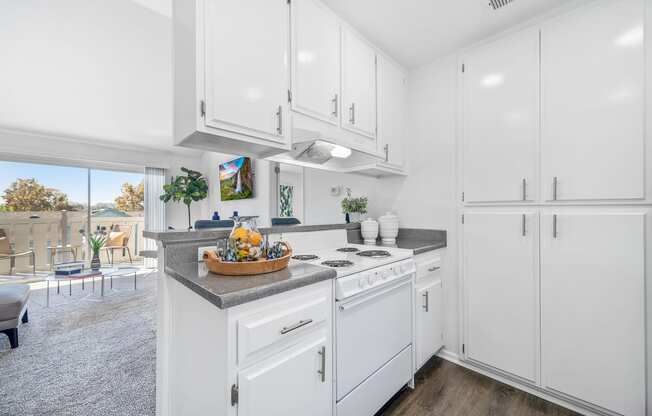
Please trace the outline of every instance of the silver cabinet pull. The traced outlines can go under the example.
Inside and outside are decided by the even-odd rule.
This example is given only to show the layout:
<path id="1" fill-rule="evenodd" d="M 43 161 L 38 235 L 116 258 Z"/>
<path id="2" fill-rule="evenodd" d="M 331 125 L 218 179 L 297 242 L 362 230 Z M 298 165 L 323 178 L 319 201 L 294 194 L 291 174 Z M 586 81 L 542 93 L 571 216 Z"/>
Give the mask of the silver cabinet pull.
<path id="1" fill-rule="evenodd" d="M 522 236 L 526 236 L 526 214 L 522 214 Z"/>
<path id="2" fill-rule="evenodd" d="M 320 356 L 320 370 L 318 370 L 318 374 L 320 375 L 320 379 L 323 384 L 325 381 L 326 375 L 325 371 L 326 369 L 326 347 L 322 346 L 318 353 Z"/>
<path id="3" fill-rule="evenodd" d="M 283 133 L 282 111 L 282 106 L 279 105 L 278 108 L 276 115 L 277 115 L 277 131 L 279 135 L 282 135 Z"/>
<path id="4" fill-rule="evenodd" d="M 425 300 L 425 304 L 421 307 L 427 312 L 429 311 L 429 292 L 427 291 L 421 296 L 424 296 Z"/>
<path id="5" fill-rule="evenodd" d="M 280 332 L 280 334 L 286 334 L 297 329 L 307 325 L 313 322 L 313 320 L 312 319 L 308 319 L 306 320 L 301 320 L 297 323 L 288 327 L 283 327 Z"/>
<path id="6" fill-rule="evenodd" d="M 338 117 L 338 94 L 335 94 L 332 100 L 331 101 L 333 105 L 333 112 L 331 113 L 334 117 Z"/>
<path id="7" fill-rule="evenodd" d="M 350 116 L 349 119 L 350 124 L 355 124 L 355 103 L 352 103 L 349 109 Z"/>
<path id="8" fill-rule="evenodd" d="M 553 238 L 557 239 L 557 216 L 555 213 L 553 216 Z"/>
<path id="9" fill-rule="evenodd" d="M 389 144 L 385 144 L 384 146 L 385 158 L 385 162 L 388 162 L 389 156 Z"/>
<path id="10" fill-rule="evenodd" d="M 439 267 L 441 266 L 435 266 L 427 269 L 429 273 L 430 272 L 433 272 L 441 268 Z"/>
<path id="11" fill-rule="evenodd" d="M 556 201 L 557 199 L 557 189 L 558 179 L 555 175 L 555 177 L 553 177 L 553 201 Z"/>
<path id="12" fill-rule="evenodd" d="M 527 200 L 527 183 L 526 178 L 523 178 L 522 181 L 522 200 L 525 201 Z"/>

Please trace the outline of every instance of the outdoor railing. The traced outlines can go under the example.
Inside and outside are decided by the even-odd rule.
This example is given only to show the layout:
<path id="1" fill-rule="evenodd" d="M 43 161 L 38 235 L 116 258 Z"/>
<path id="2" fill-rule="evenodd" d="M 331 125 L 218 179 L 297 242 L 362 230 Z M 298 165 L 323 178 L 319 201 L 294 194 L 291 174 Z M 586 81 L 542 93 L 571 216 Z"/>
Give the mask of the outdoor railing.
<path id="1" fill-rule="evenodd" d="M 77 249 L 78 260 L 88 260 L 89 256 L 87 247 L 85 234 L 88 216 L 86 212 L 64 211 L 57 212 L 0 212 L 0 229 L 3 229 L 13 249 L 17 252 L 32 250 L 35 252 L 36 270 L 51 270 L 51 252 L 48 247 L 71 245 Z M 140 260 L 139 251 L 143 249 L 143 241 L 142 232 L 144 228 L 144 218 L 142 212 L 137 212 L 128 217 L 91 217 L 91 231 L 94 232 L 98 226 L 104 228 L 107 232 L 117 225 L 122 230 L 131 228 L 128 245 L 134 260 Z M 31 260 L 28 256 L 16 259 L 16 271 L 31 271 Z M 72 260 L 71 253 L 58 250 L 53 263 Z M 128 261 L 128 255 L 120 250 L 114 250 L 114 261 L 118 263 Z M 9 260 L 0 260 L 0 274 L 6 274 L 9 270 Z M 103 251 L 100 258 L 103 263 L 108 263 L 107 254 Z"/>

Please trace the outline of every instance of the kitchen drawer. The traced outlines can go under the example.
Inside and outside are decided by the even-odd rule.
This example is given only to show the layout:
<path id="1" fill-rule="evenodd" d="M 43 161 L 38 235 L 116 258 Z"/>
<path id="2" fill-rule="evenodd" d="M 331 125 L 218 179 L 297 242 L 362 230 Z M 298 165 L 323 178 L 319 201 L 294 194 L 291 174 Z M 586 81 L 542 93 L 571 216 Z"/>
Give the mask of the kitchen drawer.
<path id="1" fill-rule="evenodd" d="M 439 273 L 441 265 L 441 258 L 439 256 L 426 259 L 423 261 L 417 261 L 417 279 L 421 279 L 425 277 L 434 273 Z"/>
<path id="2" fill-rule="evenodd" d="M 241 319 L 237 322 L 238 356 L 238 361 L 241 365 L 252 357 L 274 346 L 297 338 L 319 325 L 329 320 L 331 312 L 331 301 L 327 293 L 312 292 L 311 296 L 302 296 L 293 298 L 274 304 Z"/>

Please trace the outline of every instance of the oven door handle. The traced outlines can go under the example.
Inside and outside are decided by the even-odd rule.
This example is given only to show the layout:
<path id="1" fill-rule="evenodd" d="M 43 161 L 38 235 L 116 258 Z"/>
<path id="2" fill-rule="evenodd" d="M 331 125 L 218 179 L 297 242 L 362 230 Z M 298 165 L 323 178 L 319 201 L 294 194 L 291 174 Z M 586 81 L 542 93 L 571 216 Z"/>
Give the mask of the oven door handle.
<path id="1" fill-rule="evenodd" d="M 408 277 L 396 284 L 386 288 L 374 292 L 370 294 L 364 294 L 360 297 L 358 297 L 354 300 L 348 302 L 342 303 L 338 306 L 339 311 L 344 311 L 349 310 L 367 302 L 402 287 L 403 286 L 412 284 L 411 274 L 408 279 Z"/>

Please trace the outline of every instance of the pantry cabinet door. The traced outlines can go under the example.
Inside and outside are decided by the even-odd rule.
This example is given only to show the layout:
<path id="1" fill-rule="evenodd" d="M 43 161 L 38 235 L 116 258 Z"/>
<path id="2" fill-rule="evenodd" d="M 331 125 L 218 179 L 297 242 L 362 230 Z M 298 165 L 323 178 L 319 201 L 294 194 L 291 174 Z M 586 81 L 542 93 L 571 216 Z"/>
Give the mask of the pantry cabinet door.
<path id="1" fill-rule="evenodd" d="M 407 84 L 406 76 L 403 70 L 382 56 L 378 56 L 377 60 L 378 104 L 378 150 L 385 155 L 385 162 L 390 165 L 399 168 L 403 167 L 403 146 L 406 134 Z"/>
<path id="2" fill-rule="evenodd" d="M 583 209 L 579 211 L 552 211 L 541 216 L 541 309 L 542 383 L 545 387 L 624 415 L 641 416 L 645 415 L 645 283 L 645 230 L 646 214 L 642 212 L 625 212 Z"/>
<path id="3" fill-rule="evenodd" d="M 238 374 L 239 392 L 238 416 L 301 416 L 305 415 L 332 416 L 332 360 L 330 339 L 323 330 L 320 335 L 291 348 L 281 352 L 271 358 L 247 368 Z M 325 369 L 325 376 L 318 372 Z"/>
<path id="4" fill-rule="evenodd" d="M 535 383 L 537 376 L 539 298 L 538 293 L 538 215 L 533 212 L 474 212 L 465 212 L 463 224 L 465 328 L 465 358 Z"/>
<path id="5" fill-rule="evenodd" d="M 466 54 L 463 59 L 464 66 L 462 78 L 463 88 L 463 171 L 464 201 L 469 202 L 497 202 L 532 201 L 537 199 L 537 167 L 539 120 L 539 34 L 537 30 L 528 30 L 511 37 L 499 40 Z"/>
<path id="6" fill-rule="evenodd" d="M 542 178 L 543 200 L 589 200 L 644 199 L 644 105 L 645 95 L 644 72 L 644 2 L 640 0 L 616 0 L 612 1 L 597 1 L 570 14 L 549 22 L 541 29 L 542 107 Z"/>
<path id="7" fill-rule="evenodd" d="M 206 125 L 272 141 L 284 143 L 288 137 L 288 84 L 289 80 L 288 57 L 289 19 L 288 4 L 283 0 L 244 0 L 232 1 L 204 0 L 205 67 Z"/>
<path id="8" fill-rule="evenodd" d="M 416 358 L 416 370 L 423 366 L 443 345 L 443 330 L 442 325 L 443 319 L 442 315 L 443 311 L 442 296 L 442 284 L 441 279 L 416 288 L 416 307 L 416 344 L 415 348 Z"/>
<path id="9" fill-rule="evenodd" d="M 292 12 L 292 108 L 296 111 L 335 124 L 339 124 L 340 104 L 340 36 L 339 23 L 335 16 L 319 2 L 315 0 L 295 0 L 291 2 Z"/>
<path id="10" fill-rule="evenodd" d="M 376 136 L 376 56 L 374 50 L 363 40 L 349 29 L 342 28 L 342 128 L 373 138 Z"/>

